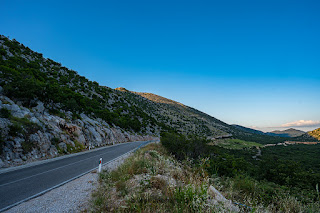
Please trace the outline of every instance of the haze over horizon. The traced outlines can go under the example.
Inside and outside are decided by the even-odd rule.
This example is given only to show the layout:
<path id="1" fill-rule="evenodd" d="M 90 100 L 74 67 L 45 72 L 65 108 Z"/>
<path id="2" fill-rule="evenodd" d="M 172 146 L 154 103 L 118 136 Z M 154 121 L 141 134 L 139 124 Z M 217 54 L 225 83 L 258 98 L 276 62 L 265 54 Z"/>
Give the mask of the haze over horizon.
<path id="1" fill-rule="evenodd" d="M 52 2 L 34 1 L 30 2 L 4 0 L 2 4 L 2 12 L 0 16 L 1 34 L 12 38 L 37 51 L 88 78 L 111 88 L 122 87 L 135 91 L 154 93 L 182 103 L 207 113 L 229 124 L 237 124 L 265 131 L 293 128 L 307 131 L 320 127 L 320 60 L 320 30 L 319 26 L 320 16 L 320 3 L 313 1 L 197 1 L 161 1 L 157 2 L 143 1 L 73 1 L 56 1 Z"/>

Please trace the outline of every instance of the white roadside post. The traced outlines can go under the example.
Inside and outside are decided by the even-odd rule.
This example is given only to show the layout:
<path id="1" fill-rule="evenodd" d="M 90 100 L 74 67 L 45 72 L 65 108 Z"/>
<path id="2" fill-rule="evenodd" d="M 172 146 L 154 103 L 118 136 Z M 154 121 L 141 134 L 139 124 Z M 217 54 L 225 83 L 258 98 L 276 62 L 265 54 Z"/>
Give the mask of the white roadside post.
<path id="1" fill-rule="evenodd" d="M 100 158 L 98 170 L 98 173 L 101 173 L 102 162 L 102 158 Z"/>

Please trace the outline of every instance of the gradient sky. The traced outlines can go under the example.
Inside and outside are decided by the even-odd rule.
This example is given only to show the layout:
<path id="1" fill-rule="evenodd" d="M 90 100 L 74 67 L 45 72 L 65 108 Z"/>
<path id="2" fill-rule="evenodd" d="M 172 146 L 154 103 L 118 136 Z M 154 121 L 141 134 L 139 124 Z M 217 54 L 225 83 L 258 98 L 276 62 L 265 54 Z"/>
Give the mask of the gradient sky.
<path id="1" fill-rule="evenodd" d="M 103 85 L 115 88 L 120 86 L 135 91 L 151 92 L 180 102 L 186 105 L 194 107 L 230 124 L 234 123 L 250 127 L 254 126 L 266 131 L 296 126 L 303 130 L 320 128 L 320 2 L 312 0 L 290 1 L 273 0 L 195 1 L 156 1 L 124 1 L 120 0 L 108 1 L 31 1 L 1 0 L 0 33 L 16 40 L 54 60 Z M 312 127 L 301 128 L 308 125 Z"/>

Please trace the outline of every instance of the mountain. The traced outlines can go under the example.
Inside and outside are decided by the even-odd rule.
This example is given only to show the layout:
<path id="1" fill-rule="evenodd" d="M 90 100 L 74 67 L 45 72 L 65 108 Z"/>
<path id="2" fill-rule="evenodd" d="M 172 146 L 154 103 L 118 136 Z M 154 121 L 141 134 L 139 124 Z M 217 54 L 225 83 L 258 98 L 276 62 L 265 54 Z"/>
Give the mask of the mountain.
<path id="1" fill-rule="evenodd" d="M 313 131 L 309 131 L 308 134 L 313 137 L 320 141 L 320 128 L 314 130 Z"/>
<path id="2" fill-rule="evenodd" d="M 302 135 L 306 133 L 306 132 L 299 130 L 291 128 L 289 129 L 284 130 L 280 131 L 282 130 L 276 130 L 269 133 L 279 136 L 286 137 L 297 137 Z"/>
<path id="3" fill-rule="evenodd" d="M 158 138 L 162 131 L 173 132 L 184 134 L 195 134 L 206 137 L 219 137 L 235 131 L 231 126 L 215 118 L 197 110 L 174 101 L 149 93 L 141 93 L 130 91 L 124 88 L 113 89 L 89 80 L 74 71 L 63 66 L 59 63 L 47 58 L 14 40 L 0 34 L 0 163 L 0 167 L 13 165 L 44 158 L 54 157 L 58 155 L 81 151 L 90 148 L 111 144 L 136 140 L 147 140 Z"/>

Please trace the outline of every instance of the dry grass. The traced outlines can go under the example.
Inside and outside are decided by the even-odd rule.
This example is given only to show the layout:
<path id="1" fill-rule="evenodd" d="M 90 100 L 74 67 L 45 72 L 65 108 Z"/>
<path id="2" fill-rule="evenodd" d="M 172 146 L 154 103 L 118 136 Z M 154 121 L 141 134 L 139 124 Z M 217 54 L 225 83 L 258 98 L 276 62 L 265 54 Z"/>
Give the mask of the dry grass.
<path id="1" fill-rule="evenodd" d="M 280 212 L 291 213 L 296 213 L 305 212 L 316 213 L 320 212 L 320 202 L 310 202 L 309 204 L 305 204 L 295 198 L 291 196 L 287 193 L 279 192 L 274 191 L 272 202 L 266 205 L 261 195 L 265 194 L 268 189 L 268 186 L 262 183 L 247 177 L 241 176 L 233 178 L 219 177 L 215 176 L 213 185 L 221 191 L 227 198 L 236 202 L 244 204 L 252 208 L 242 207 L 241 211 L 246 212 L 265 212 L 276 213 Z"/>
<path id="2" fill-rule="evenodd" d="M 213 212 L 217 211 L 230 212 L 222 205 L 213 205 L 208 194 L 209 179 L 203 168 L 198 168 L 194 169 L 189 166 L 190 162 L 179 163 L 170 156 L 160 144 L 151 144 L 138 151 L 124 162 L 119 168 L 111 172 L 105 171 L 100 175 L 100 187 L 93 195 L 91 211 L 96 212 Z"/>

